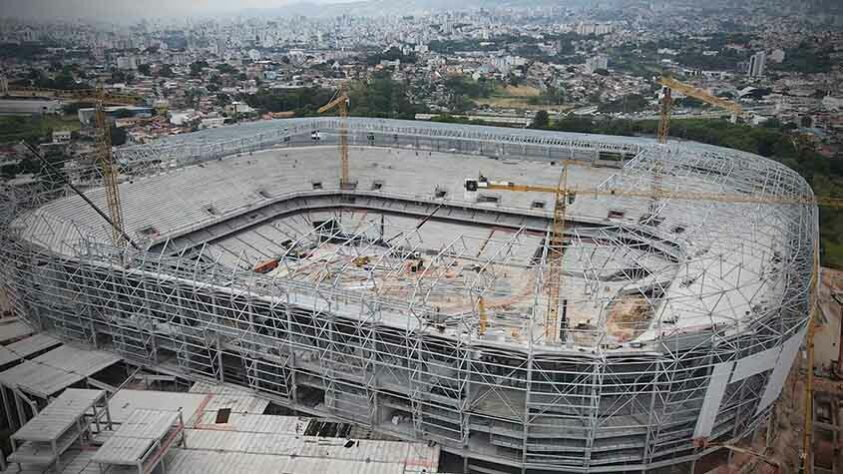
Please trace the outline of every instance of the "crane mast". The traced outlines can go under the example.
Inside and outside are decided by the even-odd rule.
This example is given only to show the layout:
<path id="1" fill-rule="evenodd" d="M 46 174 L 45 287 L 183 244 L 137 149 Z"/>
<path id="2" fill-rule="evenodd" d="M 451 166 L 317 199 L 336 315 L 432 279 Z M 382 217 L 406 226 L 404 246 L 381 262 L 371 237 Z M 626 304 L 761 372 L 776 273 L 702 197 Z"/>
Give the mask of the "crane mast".
<path id="1" fill-rule="evenodd" d="M 547 304 L 545 326 L 545 343 L 553 343 L 558 340 L 565 343 L 567 325 L 566 308 L 562 308 L 562 319 L 559 322 L 560 310 L 560 302 L 563 273 L 565 221 L 569 195 L 567 188 L 568 164 L 565 161 L 558 185 L 554 191 L 555 201 L 553 219 L 548 239 L 547 254 L 548 271 L 547 282 Z M 557 331 L 557 320 L 560 324 Z"/>
<path id="2" fill-rule="evenodd" d="M 349 99 L 344 82 L 340 86 L 334 99 L 327 104 L 318 109 L 318 113 L 323 113 L 336 108 L 340 119 L 339 132 L 340 130 L 340 142 L 339 146 L 340 160 L 340 189 L 348 189 L 354 187 L 349 178 L 348 139 L 348 105 Z"/>
<path id="3" fill-rule="evenodd" d="M 118 172 L 114 164 L 109 126 L 105 109 L 105 105 L 135 105 L 141 103 L 141 99 L 137 96 L 108 94 L 102 88 L 71 90 L 46 89 L 9 85 L 4 77 L 0 83 L 3 94 L 16 97 L 53 97 L 76 101 L 87 100 L 93 100 L 95 111 L 94 118 L 96 130 L 95 145 L 95 159 L 102 173 L 112 233 L 112 243 L 119 248 L 123 248 L 128 244 L 124 227 L 122 207 L 118 184 Z"/>
<path id="4" fill-rule="evenodd" d="M 118 173 L 114 165 L 110 132 L 110 127 L 107 120 L 102 93 L 95 102 L 95 120 L 97 129 L 96 146 L 96 159 L 102 172 L 108 210 L 112 221 L 112 242 L 119 248 L 125 247 L 126 242 L 123 236 L 125 231 L 123 219 L 123 214 L 118 184 Z"/>

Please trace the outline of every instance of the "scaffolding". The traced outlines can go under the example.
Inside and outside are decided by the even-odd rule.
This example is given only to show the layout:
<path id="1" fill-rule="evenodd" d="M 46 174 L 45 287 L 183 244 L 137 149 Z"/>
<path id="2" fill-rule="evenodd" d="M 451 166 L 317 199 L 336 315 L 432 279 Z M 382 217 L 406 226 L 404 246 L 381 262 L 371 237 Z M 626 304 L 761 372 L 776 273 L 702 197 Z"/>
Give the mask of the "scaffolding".
<path id="1" fill-rule="evenodd" d="M 151 209 L 156 224 L 130 229 L 144 250 L 114 248 L 106 225 L 90 218 L 46 170 L 27 188 L 0 185 L 1 279 L 17 316 L 61 339 L 77 341 L 174 375 L 240 385 L 299 411 L 350 422 L 404 439 L 434 441 L 474 466 L 524 472 L 625 472 L 687 466 L 716 449 L 694 439 L 723 445 L 748 435 L 765 421 L 805 334 L 813 248 L 818 230 L 816 206 L 804 204 L 765 204 L 635 199 L 609 196 L 577 196 L 566 214 L 564 277 L 560 306 L 571 326 L 562 341 L 547 340 L 544 326 L 547 234 L 552 212 L 523 200 L 491 205 L 455 196 L 453 183 L 412 184 L 401 179 L 438 176 L 410 170 L 407 160 L 426 152 L 442 175 L 458 173 L 469 156 L 500 172 L 523 161 L 527 173 L 567 160 L 576 163 L 570 179 L 596 179 L 608 189 L 649 189 L 655 170 L 664 189 L 811 197 L 811 189 L 794 171 L 759 156 L 691 143 L 658 146 L 654 140 L 371 119 L 348 119 L 351 166 L 382 164 L 351 191 L 330 185 L 335 168 L 320 169 L 325 181 L 293 172 L 296 157 L 318 160 L 321 148 L 338 140 L 336 118 L 270 121 L 190 134 L 116 152 L 128 225 L 151 213 L 132 197 L 133 188 L 164 194 L 179 179 L 224 175 L 226 184 L 213 190 L 225 199 L 206 203 L 199 188 L 177 191 L 189 211 Z M 96 201 L 104 199 L 97 168 L 75 160 L 65 164 L 62 171 Z M 266 184 L 238 191 L 236 181 L 258 182 L 265 172 L 257 157 L 283 156 L 285 178 L 268 177 Z M 269 258 L 279 263 L 271 272 L 256 274 L 254 265 Z M 484 312 L 489 327 L 478 331 Z M 395 169 L 381 165 L 393 156 Z"/>

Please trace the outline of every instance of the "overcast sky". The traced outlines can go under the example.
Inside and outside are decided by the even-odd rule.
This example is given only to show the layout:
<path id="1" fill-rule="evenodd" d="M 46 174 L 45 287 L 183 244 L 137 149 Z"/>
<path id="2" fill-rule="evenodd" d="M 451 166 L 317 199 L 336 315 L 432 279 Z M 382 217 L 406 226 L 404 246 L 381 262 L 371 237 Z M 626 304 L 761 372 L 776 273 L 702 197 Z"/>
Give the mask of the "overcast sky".
<path id="1" fill-rule="evenodd" d="M 197 15 L 230 12 L 248 8 L 276 7 L 291 3 L 295 3 L 299 0 L 0 0 L 0 16 L 49 18 L 62 17 L 99 17 L 111 19 L 115 17 L 155 17 L 196 14 Z"/>

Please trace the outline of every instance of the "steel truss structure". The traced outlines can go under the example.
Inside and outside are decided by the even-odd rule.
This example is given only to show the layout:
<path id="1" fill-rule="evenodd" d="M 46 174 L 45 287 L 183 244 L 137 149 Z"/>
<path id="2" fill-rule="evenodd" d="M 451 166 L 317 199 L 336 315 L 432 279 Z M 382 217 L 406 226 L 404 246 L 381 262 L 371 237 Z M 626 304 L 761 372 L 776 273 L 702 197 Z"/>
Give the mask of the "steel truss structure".
<path id="1" fill-rule="evenodd" d="M 67 198 L 56 171 L 95 191 L 102 181 L 95 168 L 73 160 L 58 171 L 43 170 L 28 187 L 1 185 L 0 228 L 2 286 L 18 316 L 58 337 L 117 352 L 131 361 L 190 378 L 238 384 L 302 412 L 350 421 L 408 440 L 431 440 L 475 466 L 515 472 L 657 472 L 692 463 L 712 450 L 694 439 L 723 443 L 746 436 L 766 421 L 802 341 L 807 323 L 812 256 L 818 235 L 817 208 L 807 205 L 742 204 L 579 196 L 567 216 L 564 305 L 583 316 L 561 344 L 547 344 L 543 337 L 547 212 L 361 190 L 321 189 L 270 196 L 258 208 L 138 236 L 145 250 L 113 248 L 103 230 L 76 220 L 72 208 L 63 214 L 40 211 Z M 546 161 L 576 160 L 584 166 L 617 169 L 602 185 L 646 189 L 657 173 L 660 188 L 810 197 L 811 189 L 795 172 L 759 156 L 689 143 L 660 146 L 651 140 L 385 120 L 349 119 L 350 145 Z M 283 120 L 200 132 L 117 152 L 124 179 L 163 179 L 224 157 L 311 146 L 311 131 L 324 131 L 323 145 L 336 139 L 336 118 Z M 398 221 L 439 214 L 455 224 L 507 228 L 506 236 L 481 240 L 458 234 L 431 249 L 431 231 Z M 531 292 L 517 304 L 493 304 L 494 293 L 515 269 L 530 274 Z M 517 318 L 520 324 L 488 335 L 478 335 L 478 296 L 485 297 L 493 327 Z M 274 250 L 242 246 L 238 252 L 223 243 L 260 224 L 255 234 Z M 385 291 L 423 253 L 426 264 L 394 296 Z M 254 255 L 278 256 L 280 273 L 265 275 L 253 273 Z M 643 216 L 632 221 L 593 216 L 620 208 Z M 470 260 L 473 270 L 457 286 L 448 271 Z M 300 249 L 320 255 L 318 272 L 302 267 Z M 539 250 L 525 263 L 514 254 L 533 238 Z M 294 219 L 307 221 L 307 230 L 292 234 L 284 246 L 279 245 Z M 456 311 L 440 307 L 445 297 L 465 303 Z M 375 256 L 362 268 L 351 263 L 365 254 Z M 642 307 L 637 320 L 617 311 Z M 355 289 L 343 281 L 350 275 L 361 275 Z M 384 239 L 383 226 L 398 230 L 395 238 Z M 339 214 L 359 216 L 351 225 Z"/>

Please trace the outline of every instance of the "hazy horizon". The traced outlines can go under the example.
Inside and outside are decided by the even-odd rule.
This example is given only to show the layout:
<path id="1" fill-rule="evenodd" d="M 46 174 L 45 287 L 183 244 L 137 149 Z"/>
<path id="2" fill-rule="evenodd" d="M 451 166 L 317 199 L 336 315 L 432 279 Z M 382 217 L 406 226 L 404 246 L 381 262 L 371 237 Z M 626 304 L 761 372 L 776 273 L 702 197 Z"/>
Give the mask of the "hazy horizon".
<path id="1" fill-rule="evenodd" d="M 235 1 L 221 0 L 145 0 L 141 1 L 131 0 L 0 0 L 0 17 L 35 18 L 76 18 L 129 19 L 195 15 L 211 15 L 225 13 L 232 13 L 242 10 L 260 8 L 276 8 L 303 2 L 304 0 L 239 0 Z M 338 3 L 343 0 L 306 0 L 315 3 Z"/>

